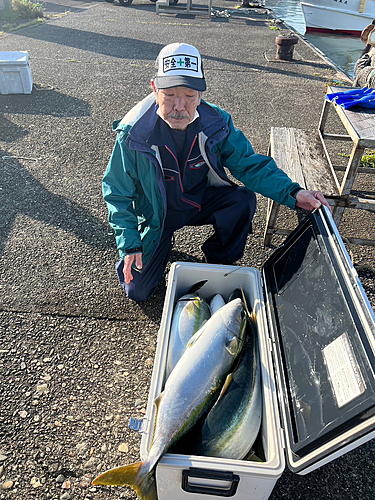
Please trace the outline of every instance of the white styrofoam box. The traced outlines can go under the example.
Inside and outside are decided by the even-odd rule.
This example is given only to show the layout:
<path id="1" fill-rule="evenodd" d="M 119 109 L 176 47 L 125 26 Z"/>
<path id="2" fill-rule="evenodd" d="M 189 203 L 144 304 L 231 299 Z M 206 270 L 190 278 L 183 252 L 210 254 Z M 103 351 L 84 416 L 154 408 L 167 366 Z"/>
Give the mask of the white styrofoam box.
<path id="1" fill-rule="evenodd" d="M 184 491 L 181 486 L 182 471 L 193 468 L 234 473 L 240 478 L 235 496 L 238 500 L 253 498 L 260 500 L 268 498 L 285 467 L 285 461 L 274 376 L 271 359 L 265 307 L 262 290 L 260 273 L 256 268 L 189 263 L 174 263 L 169 274 L 168 283 L 161 324 L 158 336 L 158 342 L 146 414 L 148 425 L 147 433 L 143 434 L 141 445 L 141 457 L 145 458 L 151 445 L 153 424 L 156 410 L 153 401 L 163 389 L 170 328 L 174 307 L 177 299 L 187 292 L 192 285 L 204 279 L 209 280 L 199 292 L 202 297 L 209 300 L 217 293 L 223 294 L 225 301 L 236 288 L 242 287 L 253 309 L 257 315 L 263 391 L 263 413 L 261 431 L 261 438 L 266 462 L 258 462 L 173 454 L 169 453 L 165 454 L 157 466 L 156 475 L 158 500 L 192 500 L 192 493 Z M 189 478 L 189 484 L 225 489 L 231 485 L 222 480 Z M 197 500 L 213 500 L 222 498 L 222 494 L 195 494 Z"/>
<path id="2" fill-rule="evenodd" d="M 4 51 L 0 53 L 0 94 L 30 94 L 32 91 L 33 82 L 29 59 L 29 55 L 27 51 Z"/>

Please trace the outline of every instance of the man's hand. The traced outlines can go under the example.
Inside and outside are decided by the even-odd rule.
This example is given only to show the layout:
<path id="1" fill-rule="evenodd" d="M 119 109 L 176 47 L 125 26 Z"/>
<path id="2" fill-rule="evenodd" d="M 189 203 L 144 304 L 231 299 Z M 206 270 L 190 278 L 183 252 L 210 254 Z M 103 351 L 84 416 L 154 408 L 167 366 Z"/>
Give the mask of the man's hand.
<path id="1" fill-rule="evenodd" d="M 133 280 L 132 269 L 132 265 L 135 260 L 136 269 L 142 269 L 143 266 L 142 261 L 142 253 L 136 253 L 138 254 L 127 255 L 125 256 L 124 263 L 124 273 L 125 283 L 128 284 Z"/>
<path id="2" fill-rule="evenodd" d="M 297 192 L 296 199 L 296 206 L 303 209 L 308 210 L 313 210 L 318 208 L 322 205 L 325 205 L 331 212 L 331 209 L 327 201 L 322 193 L 318 191 L 303 190 L 303 189 Z"/>

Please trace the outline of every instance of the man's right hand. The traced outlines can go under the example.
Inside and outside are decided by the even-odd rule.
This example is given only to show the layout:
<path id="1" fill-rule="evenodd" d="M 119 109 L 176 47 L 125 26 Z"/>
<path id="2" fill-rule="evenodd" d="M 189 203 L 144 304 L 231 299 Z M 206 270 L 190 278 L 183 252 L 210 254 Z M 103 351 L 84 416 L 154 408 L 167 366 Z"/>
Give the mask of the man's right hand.
<path id="1" fill-rule="evenodd" d="M 125 283 L 128 284 L 133 280 L 132 269 L 132 265 L 135 260 L 135 265 L 137 269 L 142 269 L 143 265 L 142 260 L 142 253 L 136 253 L 138 254 L 127 255 L 125 256 L 124 263 L 124 273 Z"/>

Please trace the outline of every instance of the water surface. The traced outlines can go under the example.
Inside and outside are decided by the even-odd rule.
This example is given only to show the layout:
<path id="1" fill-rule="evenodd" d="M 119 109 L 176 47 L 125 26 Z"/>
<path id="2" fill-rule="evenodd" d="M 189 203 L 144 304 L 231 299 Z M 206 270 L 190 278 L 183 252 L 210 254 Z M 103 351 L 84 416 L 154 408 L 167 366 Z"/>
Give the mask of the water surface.
<path id="1" fill-rule="evenodd" d="M 360 56 L 365 46 L 359 38 L 353 36 L 317 33 L 306 33 L 306 27 L 302 10 L 299 0 L 265 0 L 265 5 L 273 11 L 275 16 L 281 19 L 299 33 L 305 36 L 306 39 L 319 49 L 330 59 L 344 71 L 351 76 L 354 77 L 354 67 L 355 63 Z"/>

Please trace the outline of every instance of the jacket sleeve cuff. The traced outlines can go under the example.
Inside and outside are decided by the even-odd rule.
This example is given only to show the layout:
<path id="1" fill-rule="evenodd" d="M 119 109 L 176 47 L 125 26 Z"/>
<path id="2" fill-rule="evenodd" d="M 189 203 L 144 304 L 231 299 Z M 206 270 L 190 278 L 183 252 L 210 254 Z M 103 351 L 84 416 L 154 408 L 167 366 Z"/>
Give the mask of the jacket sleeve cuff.
<path id="1" fill-rule="evenodd" d="M 303 190 L 303 188 L 299 186 L 298 187 L 294 187 L 290 193 L 289 194 L 286 203 L 284 204 L 290 208 L 290 209 L 295 210 L 296 208 L 296 196 L 300 190 Z"/>
<path id="2" fill-rule="evenodd" d="M 125 255 L 131 255 L 139 253 L 142 253 L 142 247 L 136 247 L 138 248 L 133 248 L 129 249 L 124 252 Z"/>
<path id="3" fill-rule="evenodd" d="M 303 188 L 301 187 L 297 187 L 295 188 L 291 191 L 290 196 L 292 196 L 295 200 L 296 198 L 296 197 L 299 191 L 303 190 Z"/>
<path id="4" fill-rule="evenodd" d="M 124 260 L 126 255 L 133 255 L 138 253 L 142 253 L 142 247 L 137 247 L 139 248 L 134 248 L 126 250 L 119 250 L 119 254 L 121 259 Z"/>

